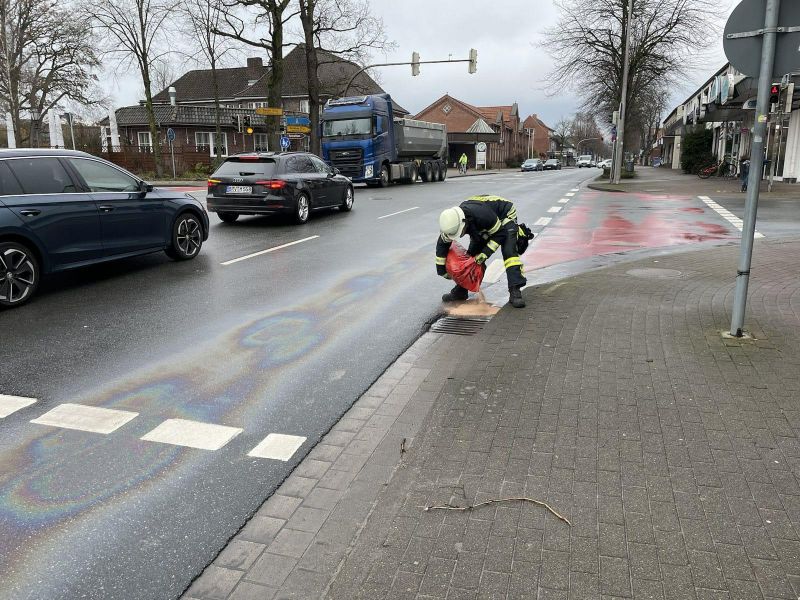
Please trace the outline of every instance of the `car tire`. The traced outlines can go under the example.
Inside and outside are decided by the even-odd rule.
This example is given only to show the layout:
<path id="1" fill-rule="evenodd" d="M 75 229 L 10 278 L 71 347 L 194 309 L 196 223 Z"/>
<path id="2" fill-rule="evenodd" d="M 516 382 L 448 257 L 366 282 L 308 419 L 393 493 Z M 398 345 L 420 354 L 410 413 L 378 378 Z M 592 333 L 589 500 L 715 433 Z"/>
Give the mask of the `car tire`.
<path id="1" fill-rule="evenodd" d="M 177 261 L 191 260 L 199 254 L 203 241 L 203 226 L 199 218 L 193 212 L 183 212 L 178 216 L 173 225 L 169 247 L 165 251 L 168 256 Z"/>
<path id="2" fill-rule="evenodd" d="M 220 220 L 225 223 L 233 223 L 239 218 L 240 214 L 235 212 L 218 212 L 217 215 Z"/>
<path id="3" fill-rule="evenodd" d="M 0 308 L 14 308 L 27 303 L 35 293 L 38 287 L 41 275 L 39 263 L 33 252 L 26 246 L 13 242 L 2 242 L 0 246 Z"/>
<path id="4" fill-rule="evenodd" d="M 339 206 L 340 212 L 349 212 L 352 210 L 354 201 L 354 191 L 352 186 L 347 186 L 345 192 L 342 204 Z"/>
<path id="5" fill-rule="evenodd" d="M 390 177 L 388 168 L 386 165 L 382 165 L 380 172 L 380 181 L 379 183 L 380 187 L 385 188 L 389 186 L 390 182 Z"/>
<path id="6" fill-rule="evenodd" d="M 301 192 L 298 196 L 295 205 L 293 217 L 296 224 L 305 224 L 309 219 L 311 207 L 309 197 L 305 192 Z"/>

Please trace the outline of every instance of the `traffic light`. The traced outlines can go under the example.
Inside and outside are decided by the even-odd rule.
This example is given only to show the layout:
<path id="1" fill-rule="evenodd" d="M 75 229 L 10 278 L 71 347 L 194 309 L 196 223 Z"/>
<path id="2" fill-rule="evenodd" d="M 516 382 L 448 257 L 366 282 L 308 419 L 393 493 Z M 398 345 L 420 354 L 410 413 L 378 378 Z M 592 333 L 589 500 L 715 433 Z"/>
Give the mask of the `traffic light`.
<path id="1" fill-rule="evenodd" d="M 770 90 L 770 97 L 769 101 L 771 106 L 779 102 L 780 90 L 780 83 L 772 83 Z"/>
<path id="2" fill-rule="evenodd" d="M 411 63 L 412 71 L 412 76 L 418 76 L 420 72 L 420 63 L 419 65 L 420 60 L 418 52 L 412 52 L 412 59 Z"/>
<path id="3" fill-rule="evenodd" d="M 241 115 L 235 115 L 231 117 L 231 119 L 232 125 L 236 128 L 237 132 L 242 132 Z"/>
<path id="4" fill-rule="evenodd" d="M 243 122 L 245 129 L 251 128 L 251 119 L 250 115 L 244 115 L 243 120 Z"/>
<path id="5" fill-rule="evenodd" d="M 468 73 L 472 74 L 476 73 L 477 67 L 477 50 L 473 48 L 474 49 L 470 49 L 469 56 L 469 62 Z"/>
<path id="6" fill-rule="evenodd" d="M 245 129 L 245 133 L 249 135 L 253 134 L 254 131 L 252 127 L 246 127 Z"/>

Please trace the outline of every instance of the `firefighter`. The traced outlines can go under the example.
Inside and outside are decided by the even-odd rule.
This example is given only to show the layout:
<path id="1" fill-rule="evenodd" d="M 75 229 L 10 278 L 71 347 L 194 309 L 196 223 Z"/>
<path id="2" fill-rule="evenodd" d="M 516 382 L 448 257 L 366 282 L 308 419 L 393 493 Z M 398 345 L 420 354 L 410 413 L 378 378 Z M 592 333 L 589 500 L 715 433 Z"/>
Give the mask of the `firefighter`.
<path id="1" fill-rule="evenodd" d="M 477 263 L 482 265 L 499 248 L 501 249 L 507 276 L 511 304 L 516 308 L 522 308 L 526 306 L 521 294 L 521 289 L 526 283 L 517 246 L 518 227 L 516 209 L 513 203 L 498 196 L 490 195 L 478 195 L 469 198 L 458 206 L 444 210 L 439 217 L 440 233 L 436 248 L 436 268 L 439 275 L 449 279 L 450 277 L 446 270 L 446 258 L 452 242 L 465 234 L 469 235 L 470 243 L 467 251 L 470 256 L 474 256 Z M 468 291 L 457 284 L 451 291 L 442 297 L 443 302 L 462 301 L 467 299 Z"/>

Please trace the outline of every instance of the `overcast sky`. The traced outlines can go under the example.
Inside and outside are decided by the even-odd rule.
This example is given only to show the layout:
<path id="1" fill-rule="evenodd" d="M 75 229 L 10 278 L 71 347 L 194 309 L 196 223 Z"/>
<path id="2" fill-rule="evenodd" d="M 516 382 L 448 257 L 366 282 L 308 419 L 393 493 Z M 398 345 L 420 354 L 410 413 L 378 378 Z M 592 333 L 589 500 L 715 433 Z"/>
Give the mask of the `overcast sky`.
<path id="1" fill-rule="evenodd" d="M 550 58 L 538 44 L 543 30 L 557 21 L 557 11 L 550 0 L 494 0 L 478 3 L 473 0 L 407 0 L 400 2 L 379 1 L 370 3 L 373 14 L 383 18 L 388 36 L 397 43 L 397 49 L 387 56 L 374 55 L 374 62 L 410 61 L 412 51 L 419 52 L 421 60 L 434 60 L 467 58 L 470 47 L 478 49 L 478 67 L 476 75 L 468 75 L 466 62 L 449 65 L 422 65 L 420 76 L 412 77 L 408 66 L 381 68 L 379 77 L 382 87 L 413 114 L 421 110 L 445 93 L 475 105 L 505 105 L 518 102 L 522 117 L 535 112 L 551 126 L 561 118 L 571 116 L 578 104 L 568 86 L 556 96 L 549 96 L 543 86 L 543 78 L 551 66 Z M 676 90 L 670 106 L 680 101 L 725 63 L 721 38 L 706 62 L 705 67 L 698 70 L 682 89 Z M 136 103 L 139 99 L 141 83 L 133 77 L 117 78 L 112 88 L 118 106 Z M 720 10 L 719 23 L 722 28 L 732 8 Z"/>

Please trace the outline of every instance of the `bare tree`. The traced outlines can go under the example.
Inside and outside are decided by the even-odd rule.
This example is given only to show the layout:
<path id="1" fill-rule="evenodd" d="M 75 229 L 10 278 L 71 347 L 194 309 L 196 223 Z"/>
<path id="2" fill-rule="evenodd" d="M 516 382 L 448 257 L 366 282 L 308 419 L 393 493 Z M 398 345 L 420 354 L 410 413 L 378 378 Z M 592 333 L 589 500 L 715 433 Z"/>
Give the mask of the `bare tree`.
<path id="1" fill-rule="evenodd" d="M 657 87 L 678 85 L 703 56 L 703 52 L 715 39 L 719 9 L 716 0 L 634 0 L 634 17 L 629 25 L 627 18 L 627 0 L 594 0 L 588 3 L 581 0 L 556 0 L 555 4 L 560 10 L 560 20 L 552 27 L 546 30 L 542 46 L 554 59 L 555 66 L 546 79 L 554 92 L 563 90 L 565 82 L 570 82 L 583 101 L 583 109 L 608 122 L 611 114 L 619 106 L 621 98 L 625 31 L 630 27 L 631 40 L 627 106 L 629 115 L 638 112 L 637 104 L 647 91 Z M 626 144 L 632 140 L 626 128 Z"/>
<path id="2" fill-rule="evenodd" d="M 571 143 L 572 133 L 572 121 L 562 117 L 555 125 L 550 139 L 555 142 L 559 150 L 563 154 L 565 147 Z"/>
<path id="3" fill-rule="evenodd" d="M 63 100 L 87 104 L 97 101 L 99 93 L 95 85 L 96 78 L 93 71 L 100 64 L 91 41 L 91 33 L 84 19 L 72 13 L 69 6 L 54 0 L 0 0 L 0 101 L 11 114 L 15 136 L 20 143 L 26 141 L 22 133 L 22 113 L 28 111 L 30 118 L 30 129 L 28 140 L 31 146 L 38 146 L 42 115 L 54 108 Z"/>
<path id="4" fill-rule="evenodd" d="M 270 59 L 270 68 L 268 74 L 268 103 L 270 107 L 281 107 L 284 72 L 284 62 L 283 55 L 285 26 L 298 13 L 289 11 L 290 0 L 226 0 L 223 11 L 221 25 L 213 30 L 216 34 L 236 40 L 245 45 L 263 49 Z M 266 125 L 270 148 L 279 148 L 279 132 L 280 118 L 271 116 L 266 118 Z"/>
<path id="5" fill-rule="evenodd" d="M 582 149 L 598 153 L 598 149 L 603 146 L 602 132 L 598 126 L 594 115 L 586 112 L 577 112 L 572 119 L 570 126 L 570 130 L 574 143 L 579 146 L 577 149 L 580 155 Z"/>
<path id="6" fill-rule="evenodd" d="M 156 173 L 159 178 L 163 176 L 159 130 L 152 103 L 153 65 L 170 53 L 164 39 L 166 31 L 164 25 L 178 4 L 177 0 L 91 0 L 91 4 L 85 7 L 86 14 L 91 15 L 98 30 L 107 34 L 108 46 L 105 52 L 111 56 L 115 56 L 123 66 L 135 66 L 139 71 L 144 89 L 145 103 Z"/>
<path id="7" fill-rule="evenodd" d="M 168 56 L 162 56 L 152 62 L 150 71 L 151 77 L 151 83 L 152 89 L 156 94 L 161 91 L 167 89 L 176 78 L 176 65 L 170 60 Z M 142 93 L 144 96 L 144 89 Z"/>
<path id="8" fill-rule="evenodd" d="M 365 64 L 373 50 L 385 51 L 393 47 L 393 43 L 388 41 L 382 19 L 372 16 L 370 12 L 370 4 L 365 0 L 298 0 L 300 17 L 303 33 L 303 44 L 306 62 L 309 98 L 309 113 L 311 124 L 311 151 L 320 154 L 319 125 L 320 99 L 323 92 L 333 95 L 333 90 L 320 90 L 319 67 L 344 60 L 359 64 Z M 345 73 L 348 80 L 352 73 Z"/>
<path id="9" fill-rule="evenodd" d="M 182 7 L 181 12 L 189 25 L 188 34 L 189 47 L 194 51 L 186 56 L 195 63 L 202 63 L 210 67 L 213 93 L 215 121 L 215 144 L 217 160 L 221 160 L 222 151 L 218 150 L 224 148 L 220 119 L 220 93 L 218 75 L 218 68 L 239 51 L 239 47 L 233 39 L 219 33 L 224 24 L 225 8 L 220 0 L 186 0 Z"/>

